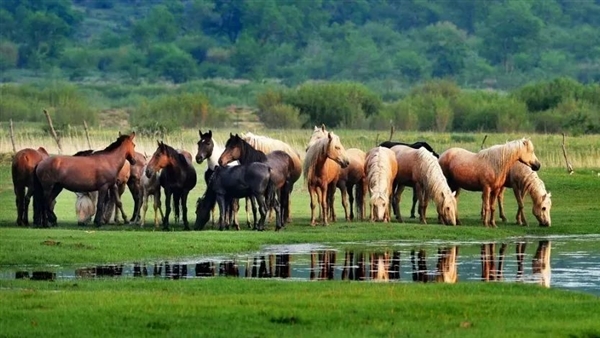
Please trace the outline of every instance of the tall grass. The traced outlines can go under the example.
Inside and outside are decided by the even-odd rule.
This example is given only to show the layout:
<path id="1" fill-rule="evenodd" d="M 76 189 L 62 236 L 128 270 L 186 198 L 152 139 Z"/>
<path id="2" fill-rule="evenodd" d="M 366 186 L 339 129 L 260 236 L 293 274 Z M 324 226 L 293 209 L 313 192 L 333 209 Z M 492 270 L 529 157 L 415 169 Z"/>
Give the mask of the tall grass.
<path id="1" fill-rule="evenodd" d="M 404 132 L 395 133 L 393 139 L 408 142 L 424 140 L 431 144 L 438 153 L 452 147 L 460 147 L 473 151 L 478 151 L 484 136 L 488 135 L 485 146 L 504 143 L 525 136 L 531 138 L 535 146 L 535 151 L 543 166 L 553 168 L 565 166 L 561 148 L 562 136 L 555 134 L 533 134 L 511 133 L 493 134 L 471 133 Z M 582 136 L 567 137 L 566 144 L 569 158 L 575 168 L 600 169 L 600 135 L 584 135 Z M 288 143 L 302 155 L 312 131 L 308 129 L 295 129 L 243 130 L 232 124 L 231 128 L 213 129 L 213 135 L 218 143 L 224 144 L 230 133 L 238 133 L 250 131 L 276 138 Z M 43 132 L 39 124 L 25 123 L 15 123 L 15 144 L 17 149 L 28 147 L 46 146 L 51 153 L 58 153 L 58 149 L 53 139 Z M 341 137 L 342 142 L 346 148 L 358 148 L 366 151 L 383 141 L 389 139 L 389 132 L 366 130 L 354 130 L 340 129 L 333 131 Z M 61 141 L 64 154 L 70 154 L 88 148 L 83 127 L 73 126 L 64 133 Z M 195 152 L 198 139 L 198 129 L 184 129 L 179 132 L 166 135 L 161 139 L 175 147 Z M 104 148 L 118 137 L 118 129 L 102 129 L 91 127 L 90 132 L 91 147 L 95 149 Z M 140 135 L 136 139 L 136 149 L 140 152 L 153 153 L 156 148 L 156 137 Z M 0 153 L 8 153 L 12 152 L 8 123 L 0 123 Z"/>

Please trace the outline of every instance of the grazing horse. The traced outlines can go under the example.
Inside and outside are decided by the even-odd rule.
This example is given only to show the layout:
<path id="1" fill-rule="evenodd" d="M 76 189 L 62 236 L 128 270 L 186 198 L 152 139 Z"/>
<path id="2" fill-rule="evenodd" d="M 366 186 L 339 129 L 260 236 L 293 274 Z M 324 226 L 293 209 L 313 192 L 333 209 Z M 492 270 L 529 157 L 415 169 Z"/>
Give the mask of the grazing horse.
<path id="1" fill-rule="evenodd" d="M 499 214 L 501 218 L 505 223 L 506 219 L 503 205 L 505 188 L 512 188 L 517 201 L 518 207 L 516 218 L 517 224 L 526 226 L 527 222 L 524 215 L 524 205 L 523 200 L 526 194 L 530 194 L 533 204 L 533 213 L 539 222 L 539 226 L 551 227 L 551 220 L 550 211 L 552 206 L 551 193 L 547 192 L 543 181 L 539 178 L 538 174 L 529 167 L 517 161 L 511 168 L 509 172 L 503 188 L 498 197 Z"/>
<path id="2" fill-rule="evenodd" d="M 194 188 L 197 182 L 197 176 L 195 170 L 192 165 L 192 155 L 188 152 L 179 152 L 170 146 L 161 141 L 147 165 L 145 173 L 148 178 L 152 177 L 156 172 L 161 171 L 159 177 L 161 186 L 165 191 L 165 214 L 163 218 L 163 230 L 169 230 L 169 218 L 171 210 L 171 198 L 173 195 L 173 202 L 175 209 L 175 216 L 176 222 L 179 218 L 179 207 L 182 206 L 182 217 L 185 230 L 190 230 L 187 215 L 187 198 L 190 190 Z"/>
<path id="3" fill-rule="evenodd" d="M 129 180 L 127 181 L 127 185 L 132 195 L 134 202 L 134 207 L 132 216 L 130 222 L 134 223 L 138 223 L 140 220 L 140 210 L 142 206 L 143 201 L 143 189 L 141 181 L 144 174 L 144 168 L 146 164 L 147 160 L 146 155 L 136 152 L 135 155 L 135 165 L 131 165 L 130 172 Z"/>
<path id="4" fill-rule="evenodd" d="M 337 180 L 336 186 L 340 191 L 346 219 L 348 221 L 354 220 L 354 202 L 356 197 L 356 205 L 358 216 L 362 221 L 365 216 L 365 198 L 367 191 L 365 168 L 366 153 L 360 149 L 354 148 L 350 148 L 346 150 L 349 161 L 349 166 L 345 168 L 341 168 Z M 315 126 L 307 147 L 310 147 L 316 140 L 327 137 L 327 132 L 324 125 L 320 127 Z M 335 194 L 335 189 L 328 190 L 328 201 L 330 217 L 334 222 L 336 219 L 334 204 Z"/>
<path id="5" fill-rule="evenodd" d="M 121 212 L 121 215 L 124 223 L 127 225 L 128 221 L 121 202 L 121 197 L 125 190 L 126 185 L 130 178 L 131 168 L 130 163 L 126 161 L 118 174 L 116 185 L 116 189 L 118 194 L 118 198 L 112 194 L 110 189 L 104 201 L 105 205 L 103 217 L 103 223 L 107 224 L 114 215 L 114 222 L 118 223 L 118 213 L 116 209 Z M 93 209 L 88 207 L 88 204 L 97 204 L 98 192 L 94 191 L 92 192 L 76 192 L 77 198 L 75 206 L 76 206 L 76 213 L 78 216 L 78 224 L 82 225 L 88 222 L 94 214 L 95 210 L 90 214 L 87 213 Z M 76 153 L 72 156 L 89 156 L 93 154 L 94 150 L 84 150 Z M 136 157 L 136 165 L 138 163 Z M 83 201 L 87 199 L 89 201 Z"/>
<path id="6" fill-rule="evenodd" d="M 224 166 L 236 160 L 242 165 L 258 162 L 267 164 L 271 170 L 271 178 L 277 190 L 277 198 L 279 202 L 281 210 L 281 215 L 286 214 L 285 210 L 287 207 L 290 193 L 289 189 L 291 185 L 290 181 L 294 164 L 292 159 L 285 151 L 276 150 L 271 152 L 266 155 L 261 151 L 255 149 L 238 135 L 234 135 L 230 133 L 230 137 L 226 143 L 224 151 L 219 159 L 219 165 Z M 283 224 L 285 219 L 277 220 L 277 224 Z"/>
<path id="7" fill-rule="evenodd" d="M 12 160 L 12 177 L 14 192 L 16 196 L 17 218 L 16 222 L 19 226 L 23 225 L 28 227 L 28 212 L 30 200 L 34 193 L 34 186 L 33 184 L 35 172 L 35 166 L 43 160 L 49 157 L 49 155 L 45 148 L 39 147 L 38 149 L 26 148 L 18 151 L 14 156 Z"/>
<path id="8" fill-rule="evenodd" d="M 293 186 L 298 180 L 302 174 L 302 161 L 299 153 L 286 143 L 282 141 L 265 136 L 260 135 L 256 135 L 250 132 L 241 134 L 241 138 L 249 144 L 255 149 L 261 151 L 266 154 L 279 150 L 284 152 L 291 157 L 293 164 L 290 169 L 289 186 L 287 189 L 290 194 L 293 190 Z M 288 198 L 286 205 L 283 209 L 285 223 L 291 223 L 291 199 Z"/>
<path id="9" fill-rule="evenodd" d="M 430 152 L 437 158 L 439 158 L 439 154 L 435 152 L 431 146 L 426 142 L 422 141 L 418 141 L 414 143 L 410 144 L 394 141 L 385 141 L 379 145 L 383 147 L 391 148 L 398 145 L 402 145 L 410 147 L 414 149 L 418 149 L 422 147 L 426 149 Z M 411 209 L 410 218 L 415 218 L 415 214 L 416 206 L 418 199 L 416 192 L 413 187 L 413 192 L 412 205 Z M 397 213 L 396 215 L 397 219 L 398 217 Z M 396 213 L 396 210 L 393 211 Z"/>
<path id="10" fill-rule="evenodd" d="M 36 166 L 34 182 L 34 209 L 39 216 L 41 226 L 48 227 L 48 222 L 56 224 L 57 218 L 50 206 L 63 189 L 75 192 L 88 192 L 97 190 L 99 193 L 94 224 L 99 227 L 102 223 L 101 217 L 104 211 L 104 201 L 109 190 L 118 198 L 116 182 L 117 184 L 118 175 L 126 160 L 135 165 L 135 145 L 133 141 L 135 137 L 135 132 L 128 135 L 120 135 L 117 140 L 103 150 L 95 152 L 88 156 L 79 156 L 57 155 L 43 160 Z"/>
<path id="11" fill-rule="evenodd" d="M 327 137 L 317 140 L 308 149 L 303 167 L 304 175 L 307 185 L 310 197 L 311 217 L 311 225 L 316 225 L 315 212 L 315 201 L 321 205 L 321 216 L 323 225 L 328 225 L 328 189 L 335 189 L 336 181 L 339 174 L 340 166 L 345 169 L 349 164 L 349 160 L 345 150 L 340 141 L 339 137 L 332 132 L 328 132 Z"/>
<path id="12" fill-rule="evenodd" d="M 218 160 L 225 149 L 215 142 L 211 130 L 205 133 L 199 130 L 199 135 L 200 139 L 197 143 L 198 149 L 195 159 L 198 164 L 201 164 L 205 159 L 207 162 L 207 169 L 204 174 L 204 179 L 207 186 L 211 177 L 215 170 L 219 165 Z M 234 201 L 227 209 L 231 208 L 231 213 L 233 216 L 233 222 L 237 227 L 239 224 L 237 218 L 237 212 L 239 208 L 239 201 L 235 198 Z M 248 212 L 248 203 L 246 203 L 247 224 L 250 228 L 250 224 Z M 213 227 L 215 222 L 215 208 L 212 209 L 212 220 Z M 239 161 L 233 161 L 227 165 L 230 166 L 239 165 Z M 228 224 L 229 220 L 227 220 Z"/>
<path id="13" fill-rule="evenodd" d="M 257 202 L 260 215 L 256 229 L 260 231 L 264 230 L 264 226 L 267 212 L 270 207 L 275 208 L 277 221 L 276 230 L 278 230 L 282 227 L 279 205 L 276 199 L 276 188 L 271 176 L 271 170 L 266 163 L 258 162 L 254 162 L 249 164 L 241 164 L 236 166 L 222 167 L 216 167 L 215 171 L 211 177 L 204 196 L 198 199 L 196 207 L 196 215 L 195 230 L 201 230 L 210 219 L 210 212 L 214 207 L 217 202 L 220 210 L 219 225 L 219 229 L 223 230 L 225 226 L 225 217 L 227 210 L 227 203 L 236 198 L 243 198 L 247 197 L 254 198 Z"/>
<path id="14" fill-rule="evenodd" d="M 496 227 L 494 216 L 496 200 L 506 181 L 506 177 L 511 167 L 518 161 L 523 163 L 537 171 L 542 166 L 534 153 L 534 146 L 531 140 L 525 138 L 486 148 L 476 153 L 460 148 L 451 148 L 445 151 L 439 158 L 439 163 L 451 189 L 456 192 L 457 203 L 461 188 L 471 191 L 482 191 L 483 225 Z M 459 218 L 457 212 L 457 224 L 460 224 Z"/>
<path id="15" fill-rule="evenodd" d="M 371 221 L 377 221 L 390 222 L 390 199 L 393 194 L 393 184 L 398 171 L 398 165 L 393 151 L 388 148 L 382 147 L 375 147 L 367 153 L 365 165 L 365 171 L 367 175 L 367 182 L 370 195 L 370 215 Z"/>
<path id="16" fill-rule="evenodd" d="M 161 222 L 164 216 L 161 205 L 161 198 L 160 173 L 155 173 L 150 177 L 145 176 L 147 175 L 142 175 L 141 179 L 142 193 L 142 204 L 143 208 L 140 223 L 140 227 L 143 227 L 145 223 L 145 220 L 148 207 L 148 201 L 150 196 L 154 197 L 153 198 L 154 218 L 154 227 L 158 230 L 159 224 L 158 214 L 157 209 L 160 213 Z M 147 171 L 146 170 L 147 164 L 143 166 L 143 172 Z"/>
<path id="17" fill-rule="evenodd" d="M 398 173 L 395 180 L 395 195 L 393 208 L 397 218 L 401 223 L 402 221 L 399 205 L 403 188 L 408 185 L 413 186 L 416 193 L 419 199 L 419 211 L 421 223 L 426 224 L 426 211 L 429 199 L 433 199 L 436 205 L 438 214 L 438 218 L 443 224 L 450 225 L 456 225 L 456 201 L 454 197 L 455 193 L 452 192 L 437 160 L 429 151 L 424 148 L 416 149 L 401 145 L 390 148 L 394 152 L 398 167 Z"/>

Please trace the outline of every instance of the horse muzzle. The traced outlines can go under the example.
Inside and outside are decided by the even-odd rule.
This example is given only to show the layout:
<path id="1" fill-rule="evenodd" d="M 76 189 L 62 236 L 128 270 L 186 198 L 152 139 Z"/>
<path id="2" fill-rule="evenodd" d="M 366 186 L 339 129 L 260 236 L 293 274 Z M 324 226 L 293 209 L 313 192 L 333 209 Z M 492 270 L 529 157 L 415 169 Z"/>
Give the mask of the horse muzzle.
<path id="1" fill-rule="evenodd" d="M 199 164 L 200 164 L 207 158 L 203 155 L 198 154 L 195 158 L 196 162 Z"/>
<path id="2" fill-rule="evenodd" d="M 344 168 L 348 167 L 350 163 L 349 162 L 347 159 L 345 159 L 339 162 L 339 163 L 342 168 Z"/>
<path id="3" fill-rule="evenodd" d="M 147 178 L 151 178 L 154 173 L 152 169 L 148 167 L 147 167 L 145 171 L 145 174 Z"/>
<path id="4" fill-rule="evenodd" d="M 536 171 L 540 170 L 541 166 L 541 163 L 538 161 L 537 161 L 531 164 L 531 166 L 532 170 Z"/>

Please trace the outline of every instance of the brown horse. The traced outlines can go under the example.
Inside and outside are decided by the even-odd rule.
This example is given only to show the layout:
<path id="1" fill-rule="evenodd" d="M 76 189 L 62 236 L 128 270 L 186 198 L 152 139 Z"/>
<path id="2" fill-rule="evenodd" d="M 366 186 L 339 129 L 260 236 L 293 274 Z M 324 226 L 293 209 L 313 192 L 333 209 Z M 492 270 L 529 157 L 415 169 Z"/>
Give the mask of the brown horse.
<path id="1" fill-rule="evenodd" d="M 19 151 L 14 155 L 12 162 L 12 176 L 14 192 L 16 196 L 17 218 L 16 222 L 19 226 L 23 225 L 28 227 L 28 214 L 29 204 L 34 192 L 33 180 L 35 173 L 35 166 L 44 159 L 49 157 L 49 155 L 45 148 L 39 147 L 38 149 L 26 148 Z"/>
<path id="2" fill-rule="evenodd" d="M 186 151 L 179 152 L 163 142 L 158 142 L 158 146 L 155 152 L 146 167 L 145 173 L 148 178 L 152 177 L 157 172 L 162 170 L 159 177 L 161 186 L 165 191 L 165 214 L 163 220 L 163 230 L 169 230 L 169 217 L 171 210 L 171 197 L 172 195 L 175 208 L 175 218 L 177 223 L 179 216 L 179 208 L 181 204 L 183 216 L 184 230 L 190 230 L 187 215 L 187 198 L 189 193 L 195 186 L 197 182 L 197 177 L 196 172 L 192 164 L 192 155 Z"/>
<path id="3" fill-rule="evenodd" d="M 130 165 L 130 174 L 127 183 L 128 188 L 132 195 L 134 202 L 134 207 L 132 216 L 129 222 L 136 223 L 140 223 L 140 210 L 142 206 L 143 201 L 143 189 L 141 181 L 144 174 L 144 167 L 147 161 L 146 156 L 136 151 L 135 156 L 135 165 Z"/>
<path id="4" fill-rule="evenodd" d="M 64 188 L 73 192 L 80 192 L 99 191 L 98 200 L 94 222 L 97 227 L 102 224 L 102 216 L 104 212 L 104 201 L 109 190 L 118 197 L 116 185 L 119 172 L 122 168 L 126 160 L 135 165 L 135 145 L 133 141 L 135 137 L 135 133 L 128 135 L 120 135 L 117 140 L 104 149 L 87 156 L 72 156 L 62 155 L 50 157 L 42 161 L 36 166 L 34 182 L 34 208 L 40 217 L 41 226 L 48 227 L 48 222 L 56 224 L 56 216 L 50 207 L 51 203 Z"/>
<path id="5" fill-rule="evenodd" d="M 471 191 L 482 191 L 483 225 L 496 227 L 494 216 L 496 200 L 506 180 L 507 173 L 518 160 L 537 171 L 542 166 L 534 153 L 534 146 L 531 140 L 523 138 L 523 139 L 508 142 L 502 145 L 496 145 L 478 152 L 474 153 L 461 148 L 451 148 L 445 151 L 439 158 L 440 165 L 451 189 L 456 192 L 457 203 L 461 188 Z M 457 212 L 457 224 L 461 224 Z"/>
<path id="6" fill-rule="evenodd" d="M 394 183 L 398 170 L 398 166 L 394 152 L 388 148 L 382 147 L 375 147 L 367 153 L 365 165 L 365 171 L 367 175 L 367 182 L 370 195 L 371 213 L 371 221 L 377 221 L 390 222 L 390 200 L 393 195 L 393 189 Z"/>
<path id="7" fill-rule="evenodd" d="M 321 216 L 323 225 L 328 225 L 328 189 L 335 189 L 337 178 L 339 174 L 340 166 L 345 169 L 349 164 L 349 160 L 345 150 L 340 141 L 339 137 L 332 132 L 328 132 L 327 137 L 318 140 L 312 145 L 308 149 L 303 167 L 305 180 L 306 180 L 310 197 L 311 215 L 311 225 L 315 225 L 316 221 L 315 216 L 315 196 L 317 201 L 321 206 Z"/>

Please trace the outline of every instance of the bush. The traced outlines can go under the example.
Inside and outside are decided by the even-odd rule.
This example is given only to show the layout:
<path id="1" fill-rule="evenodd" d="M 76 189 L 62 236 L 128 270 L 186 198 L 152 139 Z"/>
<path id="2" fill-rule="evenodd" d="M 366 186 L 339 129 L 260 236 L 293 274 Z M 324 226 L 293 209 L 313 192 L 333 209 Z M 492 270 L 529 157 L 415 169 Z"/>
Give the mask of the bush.
<path id="1" fill-rule="evenodd" d="M 514 93 L 515 96 L 526 103 L 527 109 L 531 112 L 539 112 L 554 108 L 561 102 L 568 98 L 581 98 L 584 92 L 584 85 L 570 78 L 558 78 L 551 81 L 531 84 L 525 86 L 521 88 Z"/>
<path id="2" fill-rule="evenodd" d="M 301 117 L 298 109 L 290 105 L 282 104 L 275 104 L 264 110 L 259 110 L 258 115 L 261 121 L 269 128 L 275 128 L 279 129 L 286 128 L 301 128 L 304 123 L 303 118 Z"/>

